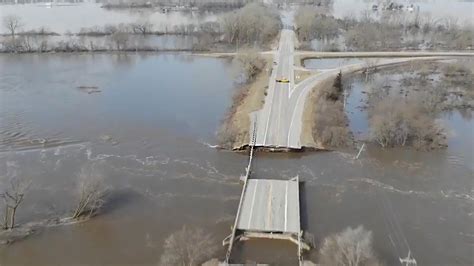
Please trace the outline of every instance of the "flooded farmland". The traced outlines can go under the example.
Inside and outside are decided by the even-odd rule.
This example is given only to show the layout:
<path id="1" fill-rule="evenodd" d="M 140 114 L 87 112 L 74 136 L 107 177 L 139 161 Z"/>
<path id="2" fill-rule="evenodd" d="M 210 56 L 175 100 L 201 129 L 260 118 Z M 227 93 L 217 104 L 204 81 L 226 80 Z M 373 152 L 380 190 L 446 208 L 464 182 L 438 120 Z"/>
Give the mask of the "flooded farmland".
<path id="1" fill-rule="evenodd" d="M 20 264 L 40 265 L 77 263 L 90 264 L 153 264 L 158 262 L 163 250 L 164 238 L 184 225 L 198 225 L 213 235 L 217 245 L 229 234 L 240 194 L 239 176 L 245 170 L 246 155 L 217 150 L 208 146 L 215 142 L 214 134 L 231 101 L 231 95 L 236 88 L 228 61 L 172 54 L 156 55 L 148 54 L 118 55 L 97 54 L 91 55 L 0 56 L 1 82 L 0 101 L 0 170 L 3 175 L 12 167 L 33 180 L 33 186 L 19 214 L 19 223 L 65 215 L 72 209 L 71 195 L 77 173 L 83 165 L 94 164 L 102 170 L 111 189 L 110 198 L 101 215 L 86 223 L 50 228 L 12 245 L 0 248 L 0 262 L 5 265 Z M 472 179 L 473 121 L 454 114 L 446 117 L 454 134 L 450 134 L 448 150 L 422 152 L 411 150 L 383 150 L 370 146 L 359 161 L 351 160 L 355 153 L 330 152 L 286 155 L 282 154 L 256 154 L 255 178 L 287 179 L 297 175 L 304 181 L 303 200 L 304 229 L 314 235 L 316 245 L 328 234 L 361 224 L 374 233 L 376 251 L 383 262 L 391 266 L 410 249 L 422 265 L 457 263 L 461 265 L 472 265 Z M 256 261 L 280 265 L 296 264 L 296 247 L 286 242 L 251 241 L 238 246 L 233 256 L 240 261 Z M 81 91 L 81 86 L 97 86 L 96 92 Z M 215 256 L 222 258 L 225 252 L 222 247 Z M 314 260 L 316 252 L 306 255 Z"/>
<path id="2" fill-rule="evenodd" d="M 28 30 L 44 27 L 51 31 L 61 34 L 72 33 L 77 33 L 83 28 L 99 27 L 107 25 L 127 24 L 145 20 L 155 25 L 156 29 L 163 30 L 167 29 L 172 30 L 174 26 L 209 21 L 214 21 L 218 18 L 216 14 L 204 12 L 174 12 L 164 13 L 159 9 L 149 9 L 145 8 L 129 9 L 113 9 L 101 8 L 102 4 L 93 2 L 71 3 L 66 2 L 49 5 L 45 3 L 14 5 L 1 5 L 0 20 L 4 17 L 11 14 L 16 14 L 24 19 L 24 23 L 23 27 Z"/>
<path id="3" fill-rule="evenodd" d="M 231 233 L 242 188 L 240 179 L 248 162 L 248 154 L 218 149 L 216 133 L 233 102 L 233 97 L 241 88 L 232 59 L 199 56 L 186 53 L 98 51 L 94 52 L 11 54 L 0 54 L 0 180 L 13 174 L 31 180 L 31 184 L 17 215 L 18 225 L 72 216 L 79 173 L 83 167 L 95 167 L 103 176 L 108 192 L 100 213 L 88 221 L 45 227 L 14 243 L 5 245 L 0 241 L 0 265 L 159 265 L 160 259 L 167 251 L 165 242 L 169 236 L 184 227 L 199 227 L 212 236 L 212 242 L 218 249 L 212 256 L 223 261 L 226 251 L 221 242 Z M 345 111 L 357 146 L 344 151 L 285 153 L 256 152 L 251 178 L 287 180 L 296 176 L 302 181 L 301 196 L 302 228 L 315 247 L 303 257 L 317 263 L 323 239 L 348 227 L 362 226 L 373 233 L 375 255 L 385 265 L 396 265 L 410 252 L 420 265 L 473 265 L 474 233 L 474 122 L 472 109 L 444 111 L 437 117 L 447 130 L 447 148 L 428 151 L 405 148 L 383 149 L 367 142 L 370 126 L 365 103 L 367 99 L 367 84 L 363 75 L 353 77 L 347 87 Z M 159 30 L 186 24 L 218 20 L 216 13 L 174 12 L 165 13 L 156 9 L 102 9 L 98 3 L 1 5 L 0 22 L 6 14 L 17 14 L 24 20 L 24 31 L 44 27 L 61 35 L 45 37 L 56 43 L 67 38 L 67 32 L 77 33 L 83 28 L 148 20 Z M 251 240 L 237 243 L 232 254 L 233 261 L 267 263 L 271 265 L 298 265 L 296 244 L 277 240 Z M 134 35 L 131 46 L 147 45 L 168 49 L 191 49 L 197 40 L 196 36 L 152 35 Z M 461 21 L 472 17 L 473 1 L 457 1 L 452 10 L 445 0 L 413 1 L 436 18 L 456 13 Z M 339 18 L 351 13 L 360 13 L 370 7 L 371 2 L 360 0 L 335 0 L 332 13 Z M 305 60 L 305 67 L 315 70 L 333 69 L 344 65 L 364 63 L 366 58 Z M 107 46 L 106 37 L 76 37 L 83 42 Z M 392 81 L 392 87 L 400 86 L 398 76 L 379 73 L 375 78 Z M 362 143 L 367 144 L 359 159 L 354 159 Z M 282 19 L 290 26 L 294 11 Z"/>

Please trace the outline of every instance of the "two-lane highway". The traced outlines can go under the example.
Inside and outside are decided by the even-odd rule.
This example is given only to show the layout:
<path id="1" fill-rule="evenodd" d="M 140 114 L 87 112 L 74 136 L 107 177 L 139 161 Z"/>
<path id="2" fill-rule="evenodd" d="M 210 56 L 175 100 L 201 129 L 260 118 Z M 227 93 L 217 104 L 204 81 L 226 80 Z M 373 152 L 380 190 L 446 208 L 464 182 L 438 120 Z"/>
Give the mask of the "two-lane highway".
<path id="1" fill-rule="evenodd" d="M 282 29 L 278 50 L 274 57 L 274 64 L 269 82 L 267 93 L 264 106 L 261 110 L 257 112 L 257 134 L 256 145 L 268 147 L 287 147 L 288 131 L 287 115 L 288 113 L 288 104 L 290 97 L 290 92 L 294 86 L 294 39 L 294 33 L 292 30 Z M 277 82 L 277 79 L 288 79 L 290 83 Z"/>

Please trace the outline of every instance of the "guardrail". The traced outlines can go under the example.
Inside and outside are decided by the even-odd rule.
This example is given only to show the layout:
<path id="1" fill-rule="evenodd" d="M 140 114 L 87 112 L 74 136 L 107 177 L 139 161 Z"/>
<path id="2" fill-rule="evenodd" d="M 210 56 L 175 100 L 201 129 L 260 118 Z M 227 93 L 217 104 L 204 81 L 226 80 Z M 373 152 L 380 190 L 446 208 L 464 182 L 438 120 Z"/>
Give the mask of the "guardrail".
<path id="1" fill-rule="evenodd" d="M 250 153 L 248 166 L 246 168 L 246 173 L 243 182 L 244 182 L 239 202 L 239 204 L 236 216 L 230 237 L 229 246 L 226 255 L 226 256 L 225 262 L 227 266 L 229 263 L 232 250 L 235 239 L 238 221 L 240 214 L 241 208 L 243 201 L 244 196 L 247 186 L 247 180 L 249 179 L 251 172 L 251 167 L 253 159 L 256 140 L 256 132 L 257 122 L 255 121 L 254 123 L 252 137 L 250 145 Z"/>

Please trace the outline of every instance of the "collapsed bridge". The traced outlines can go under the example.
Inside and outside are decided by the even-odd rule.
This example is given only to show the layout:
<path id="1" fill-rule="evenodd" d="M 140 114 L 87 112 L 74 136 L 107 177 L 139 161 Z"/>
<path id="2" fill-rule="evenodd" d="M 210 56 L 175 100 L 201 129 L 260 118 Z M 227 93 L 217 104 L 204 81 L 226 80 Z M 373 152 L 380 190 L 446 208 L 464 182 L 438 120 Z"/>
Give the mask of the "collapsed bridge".
<path id="1" fill-rule="evenodd" d="M 237 212 L 231 234 L 223 240 L 223 244 L 228 246 L 225 263 L 229 265 L 234 242 L 254 238 L 289 240 L 297 245 L 297 254 L 298 260 L 301 265 L 303 261 L 302 254 L 303 249 L 309 250 L 311 248 L 302 239 L 303 232 L 301 228 L 299 176 L 295 177 L 289 180 L 263 179 L 257 179 L 251 178 L 251 168 L 254 157 L 256 133 L 256 127 L 254 127 L 249 159 L 249 163 L 246 169 L 246 174 L 242 176 L 243 186 Z"/>

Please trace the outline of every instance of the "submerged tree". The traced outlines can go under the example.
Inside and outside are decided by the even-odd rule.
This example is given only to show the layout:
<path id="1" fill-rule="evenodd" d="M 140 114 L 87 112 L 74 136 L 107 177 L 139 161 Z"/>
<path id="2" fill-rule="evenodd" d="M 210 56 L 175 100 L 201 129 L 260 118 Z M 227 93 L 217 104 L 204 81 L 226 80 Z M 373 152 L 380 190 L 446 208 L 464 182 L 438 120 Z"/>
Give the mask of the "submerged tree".
<path id="1" fill-rule="evenodd" d="M 201 228 L 189 228 L 185 226 L 182 229 L 170 235 L 165 241 L 164 248 L 164 252 L 160 260 L 160 265 L 171 265 L 194 266 L 200 265 L 217 251 L 217 246 L 214 240 L 210 234 L 206 234 Z"/>
<path id="2" fill-rule="evenodd" d="M 107 189 L 104 182 L 104 176 L 98 172 L 92 167 L 83 167 L 81 171 L 78 175 L 78 179 L 76 189 L 76 195 L 77 199 L 76 206 L 73 213 L 72 218 L 77 219 L 83 217 L 90 217 L 96 214 L 98 210 L 102 207 L 105 201 L 104 199 L 106 195 Z"/>
<path id="3" fill-rule="evenodd" d="M 388 97 L 377 102 L 375 106 L 369 110 L 369 118 L 371 137 L 375 141 L 381 146 L 385 148 L 390 147 L 411 145 L 420 149 L 429 149 L 446 147 L 445 129 L 436 121 L 435 114 L 425 107 L 425 105 L 437 105 L 432 103 L 424 103 L 419 99 L 412 99 L 406 100 L 399 97 Z M 438 101 L 434 98 L 433 101 Z"/>
<path id="4" fill-rule="evenodd" d="M 110 40 L 114 45 L 116 49 L 116 50 L 121 51 L 126 49 L 128 45 L 129 41 L 129 37 L 130 37 L 128 32 L 120 31 L 114 33 L 110 36 Z"/>
<path id="5" fill-rule="evenodd" d="M 376 58 L 372 59 L 370 58 L 364 60 L 364 64 L 365 70 L 364 68 L 365 77 L 365 81 L 368 82 L 369 76 L 369 75 L 377 70 L 377 65 L 378 65 L 380 60 Z"/>
<path id="6" fill-rule="evenodd" d="M 8 15 L 3 18 L 3 25 L 5 29 L 9 32 L 13 39 L 15 36 L 15 35 L 19 29 L 23 26 L 23 24 L 20 17 L 17 15 Z"/>
<path id="7" fill-rule="evenodd" d="M 323 245 L 320 251 L 320 261 L 322 265 L 343 266 L 373 266 L 380 265 L 374 254 L 372 243 L 372 232 L 364 229 L 364 226 L 358 226 L 356 229 L 348 228 L 341 232 L 327 237 L 324 240 Z"/>
<path id="8" fill-rule="evenodd" d="M 131 24 L 131 28 L 134 34 L 141 34 L 145 35 L 147 34 L 151 34 L 153 30 L 153 24 L 146 20 L 141 20 Z"/>
<path id="9" fill-rule="evenodd" d="M 0 196 L 3 200 L 4 210 L 4 215 L 2 224 L 2 228 L 6 230 L 14 229 L 15 225 L 15 220 L 18 208 L 23 201 L 26 194 L 31 183 L 30 181 L 24 180 L 16 176 L 15 176 L 1 184 L 0 192 Z"/>

